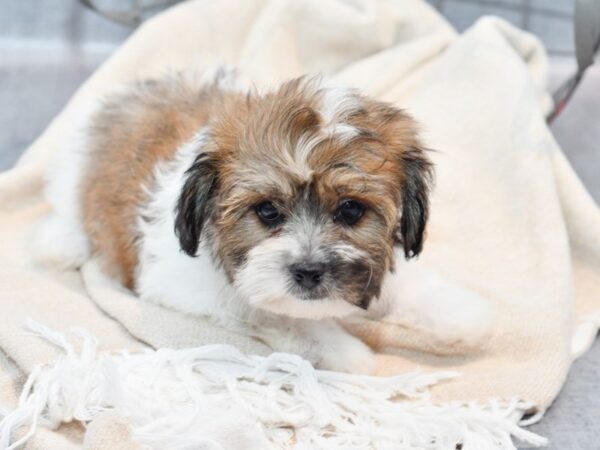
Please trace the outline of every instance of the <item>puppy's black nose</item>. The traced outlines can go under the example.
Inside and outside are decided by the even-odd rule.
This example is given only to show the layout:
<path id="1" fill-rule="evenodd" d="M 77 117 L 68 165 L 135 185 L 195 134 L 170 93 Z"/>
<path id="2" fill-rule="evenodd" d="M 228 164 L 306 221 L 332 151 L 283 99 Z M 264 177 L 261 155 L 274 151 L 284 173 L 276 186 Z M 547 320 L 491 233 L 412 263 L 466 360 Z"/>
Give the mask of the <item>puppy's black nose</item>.
<path id="1" fill-rule="evenodd" d="M 321 283 L 325 270 L 325 265 L 320 263 L 299 263 L 290 265 L 290 271 L 296 283 L 301 286 L 307 289 L 312 289 Z"/>

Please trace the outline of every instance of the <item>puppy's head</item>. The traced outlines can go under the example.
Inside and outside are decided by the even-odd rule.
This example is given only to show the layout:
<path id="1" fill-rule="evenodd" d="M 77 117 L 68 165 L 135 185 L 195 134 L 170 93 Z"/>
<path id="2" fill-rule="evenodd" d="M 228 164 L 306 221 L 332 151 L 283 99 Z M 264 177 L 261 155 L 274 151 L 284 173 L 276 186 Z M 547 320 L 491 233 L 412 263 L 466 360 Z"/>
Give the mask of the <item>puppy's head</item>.
<path id="1" fill-rule="evenodd" d="M 313 80 L 299 79 L 287 83 L 271 94 L 225 97 L 212 120 L 201 152 L 187 174 L 177 207 L 176 230 L 182 249 L 191 256 L 195 256 L 203 239 L 240 295 L 253 306 L 296 317 L 342 316 L 359 307 L 365 309 L 379 295 L 384 275 L 394 267 L 394 246 L 401 245 L 407 259 L 420 254 L 428 212 L 428 184 L 431 166 L 416 136 L 415 124 L 409 116 L 392 106 L 364 98 L 352 90 L 322 88 Z"/>

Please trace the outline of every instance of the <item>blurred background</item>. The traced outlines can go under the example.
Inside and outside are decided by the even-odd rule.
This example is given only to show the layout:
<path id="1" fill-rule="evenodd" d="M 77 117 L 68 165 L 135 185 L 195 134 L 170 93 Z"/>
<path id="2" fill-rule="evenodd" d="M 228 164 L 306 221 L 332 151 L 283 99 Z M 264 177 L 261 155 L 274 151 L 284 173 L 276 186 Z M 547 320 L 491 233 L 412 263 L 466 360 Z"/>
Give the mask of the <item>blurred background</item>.
<path id="1" fill-rule="evenodd" d="M 0 170 L 11 168 L 21 152 L 44 128 L 84 79 L 132 32 L 138 22 L 178 0 L 0 0 L 0 103 L 7 106 L 0 110 Z M 574 0 L 428 0 L 460 31 L 464 30 L 482 15 L 493 14 L 537 35 L 546 45 L 552 60 L 551 86 L 555 87 L 567 78 L 575 69 L 573 20 Z M 600 201 L 600 68 L 594 67 L 589 70 L 566 110 L 555 122 L 552 128 L 558 141 L 596 201 Z M 84 5 L 96 6 L 112 21 Z"/>
<path id="2" fill-rule="evenodd" d="M 44 129 L 79 86 L 135 28 L 139 21 L 178 1 L 176 0 L 0 0 L 0 123 L 0 171 L 9 169 L 27 147 Z M 573 22 L 574 0 L 428 0 L 431 4 L 461 32 L 483 15 L 496 15 L 537 35 L 546 46 L 551 58 L 550 87 L 556 88 L 574 72 L 576 67 Z M 600 449 L 600 393 L 597 386 L 600 379 L 600 342 L 590 352 L 575 363 L 564 390 L 540 424 L 531 428 L 551 439 L 551 449 L 581 450 Z M 600 67 L 593 65 L 565 109 L 552 125 L 554 135 L 596 202 L 600 204 Z M 600 9 L 600 0 L 595 0 Z"/>

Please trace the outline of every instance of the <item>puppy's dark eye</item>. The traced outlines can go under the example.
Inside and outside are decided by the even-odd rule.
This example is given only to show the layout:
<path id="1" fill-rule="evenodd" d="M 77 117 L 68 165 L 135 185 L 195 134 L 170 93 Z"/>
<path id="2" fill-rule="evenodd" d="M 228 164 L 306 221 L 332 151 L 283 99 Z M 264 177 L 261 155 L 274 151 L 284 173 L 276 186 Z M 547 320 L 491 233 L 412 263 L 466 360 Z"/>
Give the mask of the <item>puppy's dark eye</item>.
<path id="1" fill-rule="evenodd" d="M 341 204 L 336 211 L 334 215 L 334 220 L 341 222 L 347 225 L 352 225 L 356 224 L 363 215 L 365 211 L 365 206 L 357 201 L 353 200 L 344 200 Z"/>
<path id="2" fill-rule="evenodd" d="M 274 227 L 283 221 L 284 217 L 277 208 L 271 201 L 264 201 L 255 206 L 255 211 L 260 220 L 266 225 L 270 227 Z"/>

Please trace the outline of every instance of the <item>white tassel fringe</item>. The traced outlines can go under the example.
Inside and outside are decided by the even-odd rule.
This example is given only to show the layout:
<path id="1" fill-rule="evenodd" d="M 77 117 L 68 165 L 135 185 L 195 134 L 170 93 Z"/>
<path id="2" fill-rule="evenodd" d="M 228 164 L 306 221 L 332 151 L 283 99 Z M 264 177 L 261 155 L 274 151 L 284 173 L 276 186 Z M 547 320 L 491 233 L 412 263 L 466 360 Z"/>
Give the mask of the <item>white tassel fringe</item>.
<path id="1" fill-rule="evenodd" d="M 460 449 L 465 450 L 516 449 L 511 437 L 531 446 L 543 446 L 547 440 L 519 427 L 516 423 L 527 405 L 516 401 L 504 406 L 470 404 L 434 405 L 429 401 L 428 387 L 456 375 L 451 373 L 422 374 L 412 373 L 391 377 L 373 377 L 316 370 L 306 361 L 295 355 L 276 353 L 268 357 L 248 356 L 227 345 L 208 345 L 197 348 L 178 350 L 163 349 L 138 353 L 98 354 L 96 339 L 81 329 L 70 331 L 82 341 L 79 350 L 63 335 L 30 320 L 28 328 L 64 350 L 64 355 L 52 365 L 39 366 L 29 375 L 16 409 L 5 413 L 0 423 L 0 448 L 15 449 L 32 437 L 39 425 L 55 428 L 62 423 L 76 420 L 86 423 L 94 419 L 101 411 L 113 410 L 128 419 L 136 442 L 156 449 L 361 449 Z M 14 438 L 15 432 L 27 426 L 27 432 L 19 439 Z"/>

